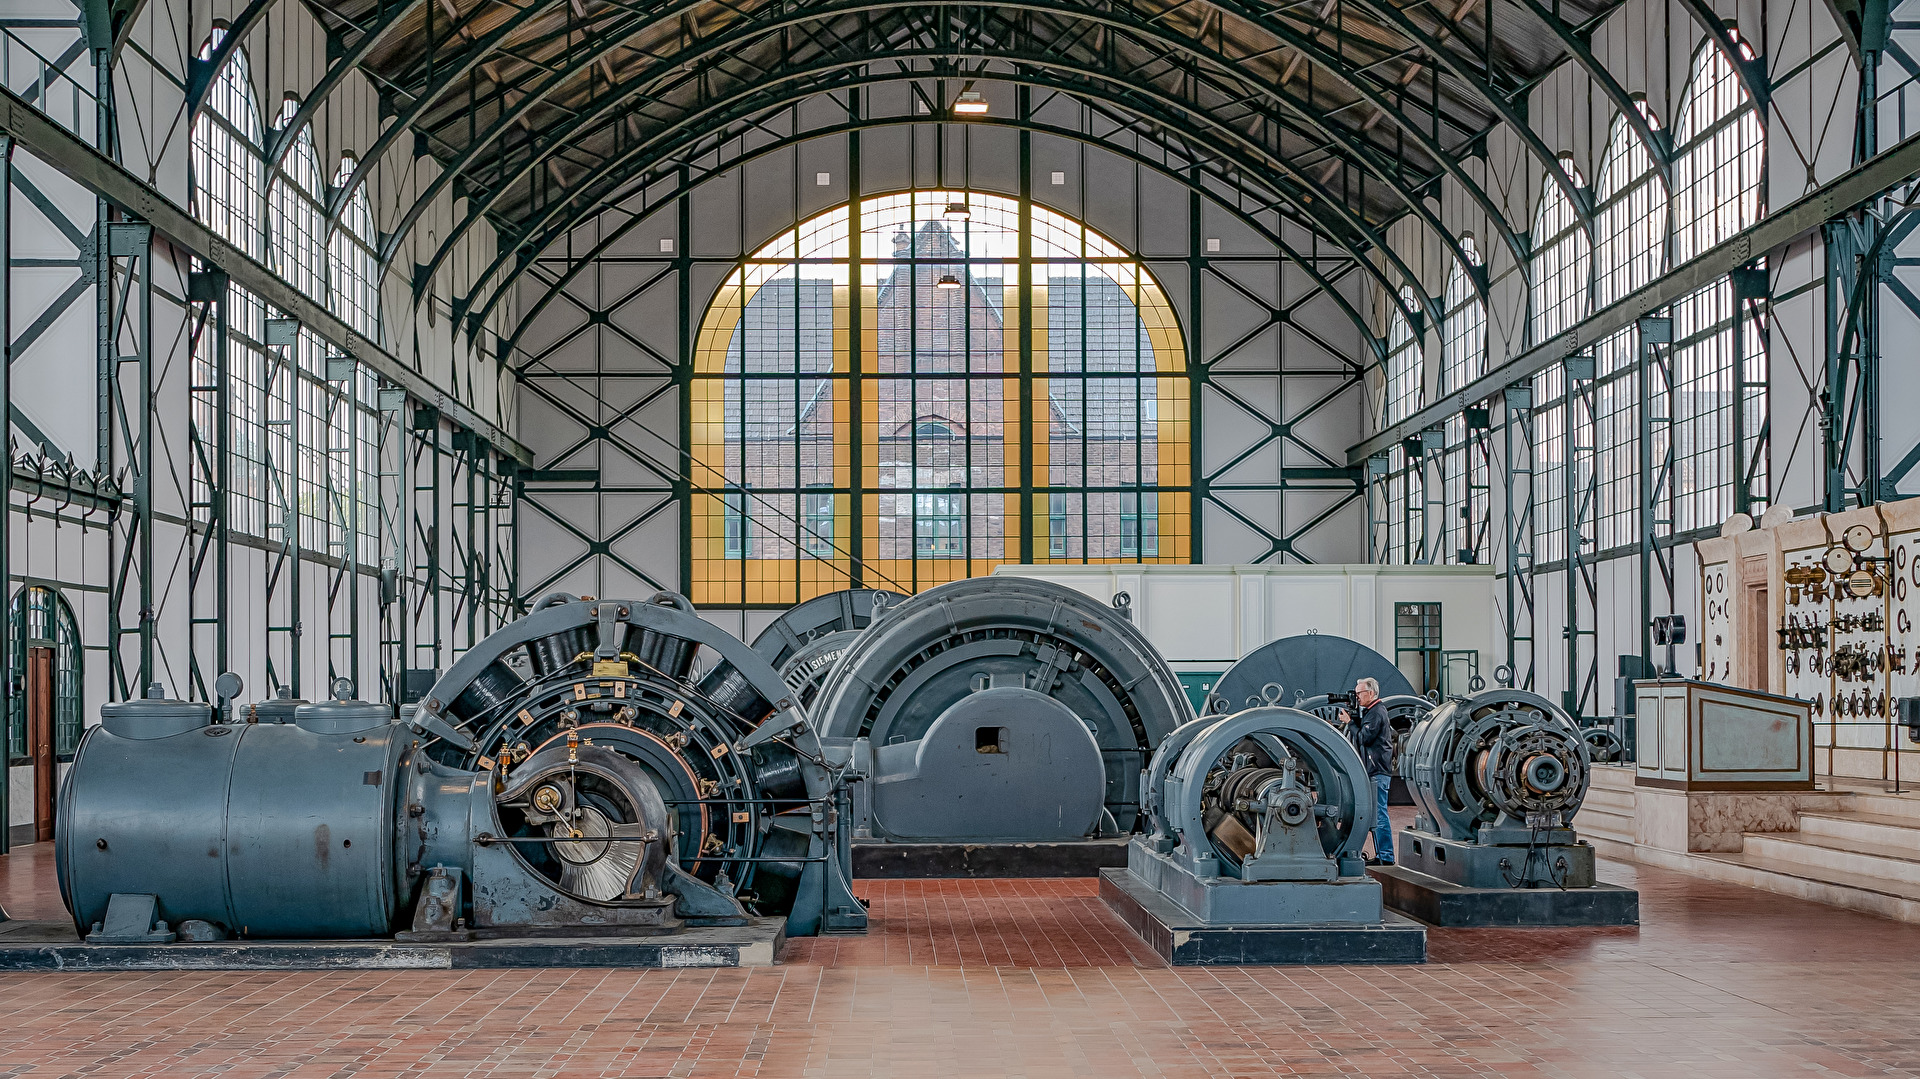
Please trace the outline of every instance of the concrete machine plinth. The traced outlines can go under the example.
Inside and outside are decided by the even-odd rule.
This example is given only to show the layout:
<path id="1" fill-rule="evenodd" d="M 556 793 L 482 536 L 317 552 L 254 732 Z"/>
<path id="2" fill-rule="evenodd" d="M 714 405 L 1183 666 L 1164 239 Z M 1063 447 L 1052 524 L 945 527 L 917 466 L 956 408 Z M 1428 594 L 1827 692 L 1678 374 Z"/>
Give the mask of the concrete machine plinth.
<path id="1" fill-rule="evenodd" d="M 1141 882 L 1126 869 L 1104 869 L 1100 875 L 1100 897 L 1159 957 L 1176 966 L 1204 965 L 1412 964 L 1426 962 L 1426 928 L 1415 921 L 1389 912 L 1378 922 L 1363 924 L 1208 924 Z"/>
<path id="2" fill-rule="evenodd" d="M 1638 891 L 1604 883 L 1578 888 L 1476 888 L 1452 883 L 1400 866 L 1373 867 L 1368 871 L 1383 887 L 1385 906 L 1434 926 L 1450 928 L 1633 926 L 1639 925 Z"/>

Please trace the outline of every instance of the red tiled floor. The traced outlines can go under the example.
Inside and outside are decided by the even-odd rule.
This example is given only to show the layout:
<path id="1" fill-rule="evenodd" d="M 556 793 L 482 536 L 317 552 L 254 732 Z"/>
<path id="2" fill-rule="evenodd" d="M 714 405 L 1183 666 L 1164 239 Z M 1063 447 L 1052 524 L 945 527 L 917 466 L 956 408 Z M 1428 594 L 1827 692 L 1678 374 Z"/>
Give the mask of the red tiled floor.
<path id="1" fill-rule="evenodd" d="M 1091 880 L 863 881 L 874 912 L 869 936 L 793 941 L 770 970 L 0 974 L 0 1077 L 27 1076 L 833 1076 L 1333 1076 L 1724 1077 L 1920 1075 L 1920 928 L 1660 871 L 1607 863 L 1605 878 L 1641 888 L 1644 927 L 1633 931 L 1433 931 L 1430 964 L 1418 967 L 1167 969 L 1135 943 L 1097 900 Z M 58 904 L 44 847 L 0 860 L 0 902 L 20 914 Z"/>

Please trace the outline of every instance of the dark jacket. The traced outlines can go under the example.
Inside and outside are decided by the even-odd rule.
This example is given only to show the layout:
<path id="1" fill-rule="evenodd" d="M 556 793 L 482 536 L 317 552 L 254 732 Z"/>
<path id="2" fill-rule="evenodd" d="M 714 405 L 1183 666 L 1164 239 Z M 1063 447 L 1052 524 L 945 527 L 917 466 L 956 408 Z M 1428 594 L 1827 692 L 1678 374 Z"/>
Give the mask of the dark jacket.
<path id="1" fill-rule="evenodd" d="M 1377 701 L 1365 710 L 1356 724 L 1350 730 L 1350 737 L 1365 762 L 1369 776 L 1392 775 L 1393 732 L 1384 703 Z"/>

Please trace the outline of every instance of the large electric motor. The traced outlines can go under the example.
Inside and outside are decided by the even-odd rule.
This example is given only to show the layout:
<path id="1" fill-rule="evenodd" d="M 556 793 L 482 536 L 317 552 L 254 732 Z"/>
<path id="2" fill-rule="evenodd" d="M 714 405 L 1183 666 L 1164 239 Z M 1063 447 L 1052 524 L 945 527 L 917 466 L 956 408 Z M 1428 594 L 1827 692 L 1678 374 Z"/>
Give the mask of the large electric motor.
<path id="1" fill-rule="evenodd" d="M 1382 918 L 1380 886 L 1365 871 L 1362 848 L 1374 817 L 1373 789 L 1359 754 L 1342 735 L 1317 716 L 1291 708 L 1261 707 L 1222 717 L 1210 715 L 1181 727 L 1155 751 L 1142 780 L 1149 830 L 1131 843 L 1128 872 L 1209 924 L 1280 924 L 1379 923 Z"/>
<path id="2" fill-rule="evenodd" d="M 1414 826 L 1398 849 L 1400 865 L 1459 885 L 1481 888 L 1582 887 L 1594 884 L 1594 848 L 1578 839 L 1570 825 L 1585 796 L 1591 777 L 1588 747 L 1577 724 L 1562 709 L 1541 697 L 1517 690 L 1501 689 L 1447 702 L 1416 724 L 1401 754 L 1401 772 L 1420 810 Z"/>
<path id="3" fill-rule="evenodd" d="M 701 618 L 682 597 L 664 593 L 648 601 L 588 601 L 557 594 L 465 654 L 402 725 L 387 706 L 344 701 L 299 706 L 293 723 L 214 724 L 205 704 L 145 699 L 111 706 L 84 740 L 62 793 L 58 857 L 64 895 L 81 931 L 102 920 L 113 895 L 157 895 L 161 918 L 209 925 L 212 933 L 264 937 L 379 937 L 400 928 L 416 939 L 576 930 L 658 932 L 690 925 L 739 924 L 752 915 L 785 915 L 790 935 L 865 928 L 865 911 L 848 890 L 849 852 L 836 785 L 811 728 L 766 660 Z"/>
<path id="4" fill-rule="evenodd" d="M 813 709 L 830 752 L 853 765 L 857 805 L 866 833 L 880 840 L 1049 842 L 1130 833 L 1138 816 L 1138 778 L 1149 751 L 1192 713 L 1175 675 L 1125 615 L 1074 590 L 1031 578 L 989 577 L 947 583 L 890 608 L 846 648 L 821 687 Z"/>

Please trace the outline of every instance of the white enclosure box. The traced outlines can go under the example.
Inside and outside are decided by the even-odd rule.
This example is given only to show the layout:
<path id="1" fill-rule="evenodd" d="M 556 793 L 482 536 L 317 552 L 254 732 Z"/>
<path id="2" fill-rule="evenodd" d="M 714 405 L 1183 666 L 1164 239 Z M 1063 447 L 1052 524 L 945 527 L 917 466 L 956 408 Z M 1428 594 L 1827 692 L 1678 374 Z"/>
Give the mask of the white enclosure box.
<path id="1" fill-rule="evenodd" d="M 1495 596 L 1495 576 L 1490 566 L 1100 564 L 1096 565 L 1010 565 L 997 566 L 995 574 L 1035 577 L 1071 587 L 1108 603 L 1121 591 L 1131 596 L 1134 621 L 1192 689 L 1194 675 L 1217 674 L 1248 653 L 1278 638 L 1311 633 L 1329 634 L 1353 639 L 1396 661 L 1416 687 L 1422 686 L 1418 656 L 1397 655 L 1396 626 L 1401 605 L 1438 604 L 1438 648 L 1453 658 L 1449 672 L 1457 678 L 1471 655 L 1473 668 L 1492 686 L 1492 668 L 1504 661 Z"/>

